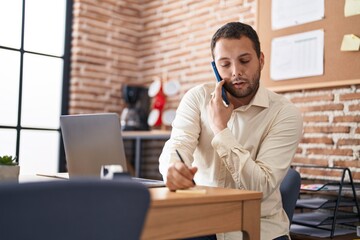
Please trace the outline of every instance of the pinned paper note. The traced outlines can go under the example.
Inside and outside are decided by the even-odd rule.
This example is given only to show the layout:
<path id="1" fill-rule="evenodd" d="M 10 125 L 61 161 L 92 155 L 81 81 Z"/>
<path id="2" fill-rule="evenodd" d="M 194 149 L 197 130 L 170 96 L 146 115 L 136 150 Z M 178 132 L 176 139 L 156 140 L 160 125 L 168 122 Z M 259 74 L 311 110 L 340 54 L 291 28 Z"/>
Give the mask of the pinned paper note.
<path id="1" fill-rule="evenodd" d="M 320 29 L 321 30 L 316 30 L 278 37 L 273 39 L 271 45 L 270 74 L 271 79 L 276 81 L 279 80 L 286 80 L 295 78 L 315 76 L 323 75 L 324 69 L 324 30 Z"/>
<path id="2" fill-rule="evenodd" d="M 271 5 L 271 19 L 272 29 L 280 29 L 307 23 L 323 19 L 325 12 L 325 5 L 324 0 L 298 0 L 294 1 L 284 0 L 272 0 Z"/>
<path id="3" fill-rule="evenodd" d="M 353 34 L 346 34 L 348 35 L 344 35 L 342 42 L 341 49 L 341 51 L 359 51 L 360 47 L 360 38 L 357 36 Z"/>
<path id="4" fill-rule="evenodd" d="M 344 15 L 347 17 L 355 15 L 360 15 L 360 0 L 346 0 L 344 10 Z"/>

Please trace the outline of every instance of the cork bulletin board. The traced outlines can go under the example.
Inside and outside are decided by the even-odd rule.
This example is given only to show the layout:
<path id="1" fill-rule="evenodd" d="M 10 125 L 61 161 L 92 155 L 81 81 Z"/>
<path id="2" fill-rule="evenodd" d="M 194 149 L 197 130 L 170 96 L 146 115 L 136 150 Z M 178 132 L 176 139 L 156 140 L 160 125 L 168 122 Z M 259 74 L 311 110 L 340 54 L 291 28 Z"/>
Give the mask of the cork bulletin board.
<path id="1" fill-rule="evenodd" d="M 344 10 L 345 0 L 325 0 L 325 11 L 324 18 L 320 20 L 312 22 L 276 30 L 272 30 L 271 23 L 271 0 L 258 0 L 258 12 L 257 31 L 259 35 L 262 50 L 265 56 L 265 63 L 261 78 L 266 87 L 278 92 L 286 91 L 347 85 L 360 84 L 360 51 L 341 51 L 340 49 L 344 34 L 353 34 L 360 37 L 360 15 L 345 17 Z M 272 39 L 279 37 L 321 29 L 324 30 L 324 75 L 290 79 L 277 81 L 270 79 L 270 65 L 271 43 Z"/>

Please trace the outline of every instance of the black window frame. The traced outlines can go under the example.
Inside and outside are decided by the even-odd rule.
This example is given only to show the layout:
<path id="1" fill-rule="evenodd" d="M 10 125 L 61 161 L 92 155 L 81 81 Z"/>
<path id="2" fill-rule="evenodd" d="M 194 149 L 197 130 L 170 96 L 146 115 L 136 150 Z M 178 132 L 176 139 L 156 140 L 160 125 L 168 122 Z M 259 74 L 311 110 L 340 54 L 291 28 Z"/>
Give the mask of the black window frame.
<path id="1" fill-rule="evenodd" d="M 60 115 L 67 115 L 69 111 L 70 78 L 71 62 L 71 45 L 72 31 L 73 9 L 73 0 L 66 0 L 65 26 L 64 52 L 63 56 L 57 56 L 24 50 L 24 42 L 25 20 L 25 14 L 26 0 L 22 0 L 22 10 L 21 33 L 21 42 L 20 49 L 3 46 L 0 45 L 0 49 L 2 49 L 19 52 L 20 54 L 19 88 L 18 94 L 18 113 L 17 122 L 16 126 L 12 126 L 0 125 L 0 129 L 16 129 L 16 148 L 15 155 L 18 156 L 17 161 L 18 163 L 21 156 L 19 156 L 20 148 L 20 130 L 38 130 L 55 131 L 59 132 L 60 139 L 59 140 L 59 153 L 58 172 L 66 172 L 67 170 L 66 166 L 65 151 L 64 150 L 60 127 L 56 129 L 41 128 L 23 127 L 21 125 L 22 96 L 23 86 L 23 66 L 24 54 L 27 53 L 44 56 L 57 58 L 63 60 L 63 73 L 61 101 L 61 111 Z"/>

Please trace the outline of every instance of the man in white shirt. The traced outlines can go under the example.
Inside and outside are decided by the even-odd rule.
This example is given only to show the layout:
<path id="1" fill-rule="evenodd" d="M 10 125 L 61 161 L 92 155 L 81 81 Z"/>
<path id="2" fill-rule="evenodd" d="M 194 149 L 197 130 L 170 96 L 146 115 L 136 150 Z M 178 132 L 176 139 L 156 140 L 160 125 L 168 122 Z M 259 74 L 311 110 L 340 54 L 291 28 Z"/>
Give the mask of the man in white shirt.
<path id="1" fill-rule="evenodd" d="M 289 239 L 289 221 L 283 209 L 279 187 L 289 168 L 302 134 L 302 119 L 300 111 L 287 99 L 264 88 L 260 81 L 261 71 L 264 65 L 264 56 L 260 49 L 260 44 L 257 34 L 251 26 L 238 22 L 231 22 L 221 27 L 214 35 L 211 42 L 212 57 L 223 80 L 216 84 L 215 78 L 209 79 L 209 83 L 202 84 L 193 88 L 186 93 L 179 104 L 172 126 L 171 138 L 167 141 L 160 157 L 160 171 L 169 190 L 185 189 L 194 186 L 193 178 L 198 185 L 202 185 L 261 191 L 263 195 L 261 210 L 261 240 L 278 239 Z M 216 239 L 242 239 L 242 232 L 218 233 Z M 229 106 L 224 105 L 221 94 L 223 86 L 226 91 L 226 95 L 229 101 Z M 181 162 L 175 150 L 180 152 L 185 164 Z"/>

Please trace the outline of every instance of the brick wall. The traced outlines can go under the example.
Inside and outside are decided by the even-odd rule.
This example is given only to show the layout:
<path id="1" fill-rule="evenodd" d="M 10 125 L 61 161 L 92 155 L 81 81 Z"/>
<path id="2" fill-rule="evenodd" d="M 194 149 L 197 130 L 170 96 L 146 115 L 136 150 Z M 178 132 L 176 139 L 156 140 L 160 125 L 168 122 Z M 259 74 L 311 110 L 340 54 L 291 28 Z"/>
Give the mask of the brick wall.
<path id="1" fill-rule="evenodd" d="M 121 88 L 124 82 L 136 82 L 140 77 L 138 65 L 139 59 L 137 48 L 142 28 L 141 22 L 139 18 L 141 10 L 140 1 L 92 0 L 74 0 L 72 45 L 71 66 L 70 101 L 70 108 L 69 110 L 71 114 L 96 112 L 115 112 L 120 113 L 124 105 L 121 95 Z"/>
<path id="2" fill-rule="evenodd" d="M 310 90 L 288 93 L 283 94 L 300 108 L 303 114 L 304 124 L 304 134 L 295 157 L 293 164 L 298 166 L 305 165 L 315 165 L 327 167 L 349 167 L 352 172 L 355 179 L 360 180 L 360 174 L 359 170 L 360 164 L 360 113 L 360 85 L 348 86 L 334 88 Z M 321 179 L 338 179 L 343 171 L 339 170 L 334 170 L 307 168 L 296 167 L 302 173 L 302 177 Z"/>
<path id="3" fill-rule="evenodd" d="M 184 1 L 170 0 L 155 0 L 151 1 L 147 1 L 141 14 L 141 18 L 143 22 L 143 29 L 142 36 L 139 42 L 139 55 L 140 53 L 139 65 L 142 76 L 140 81 L 145 84 L 149 85 L 154 77 L 158 77 L 167 76 L 167 80 L 176 80 L 180 82 L 181 86 L 181 93 L 173 97 L 167 99 L 167 104 L 164 108 L 172 108 L 176 107 L 182 95 L 190 88 L 196 84 L 214 79 L 210 66 L 211 59 L 210 48 L 210 41 L 213 34 L 221 24 L 231 21 L 242 21 L 253 25 L 255 22 L 255 11 L 256 7 L 254 1 L 238 0 L 220 0 L 193 1 L 189 0 Z"/>
<path id="4" fill-rule="evenodd" d="M 99 112 L 116 112 L 120 114 L 124 106 L 121 94 L 121 88 L 124 83 L 139 84 L 148 87 L 155 77 L 165 77 L 169 80 L 178 80 L 181 84 L 181 92 L 175 96 L 167 98 L 166 108 L 175 108 L 186 91 L 194 85 L 214 79 L 210 66 L 211 57 L 209 44 L 211 37 L 218 27 L 229 21 L 240 21 L 256 26 L 256 0 L 207 0 L 199 1 L 181 0 L 109 0 L 105 1 L 87 0 L 74 0 L 74 12 L 70 108 L 70 113 Z M 304 115 L 304 136 L 294 160 L 294 165 L 309 165 L 350 167 L 356 179 L 360 180 L 359 162 L 360 116 L 360 86 L 345 86 L 337 88 L 306 90 L 282 93 L 299 107 Z M 144 143 L 144 160 L 143 176 L 158 178 L 157 165 L 157 158 L 160 153 L 163 142 L 158 143 Z M 303 177 L 318 179 L 336 178 L 339 174 L 337 170 L 331 170 L 297 167 Z M 131 144 L 126 148 L 131 151 Z"/>

